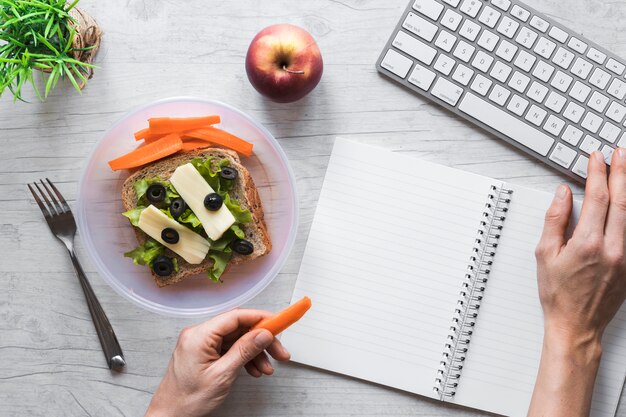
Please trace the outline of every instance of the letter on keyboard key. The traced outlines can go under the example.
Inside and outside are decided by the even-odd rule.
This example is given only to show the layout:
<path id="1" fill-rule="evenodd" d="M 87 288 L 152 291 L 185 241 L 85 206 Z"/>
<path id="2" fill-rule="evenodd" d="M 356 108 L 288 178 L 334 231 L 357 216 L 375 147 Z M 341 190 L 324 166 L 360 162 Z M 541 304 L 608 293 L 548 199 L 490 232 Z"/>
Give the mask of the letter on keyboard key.
<path id="1" fill-rule="evenodd" d="M 565 122 L 557 117 L 553 115 L 550 115 L 543 128 L 543 129 L 552 134 L 558 137 L 558 136 L 562 130 L 565 124 Z"/>
<path id="2" fill-rule="evenodd" d="M 392 44 L 393 46 L 419 60 L 427 65 L 430 65 L 436 55 L 436 50 L 404 32 L 400 31 L 397 34 Z"/>
<path id="3" fill-rule="evenodd" d="M 440 48 L 447 52 L 451 51 L 457 39 L 455 36 L 444 30 L 441 30 L 435 42 L 435 45 Z"/>
<path id="4" fill-rule="evenodd" d="M 451 9 L 447 9 L 441 21 L 441 24 L 452 31 L 456 31 L 458 28 L 462 20 L 462 16 Z"/>
<path id="5" fill-rule="evenodd" d="M 516 114 L 519 116 L 522 116 L 529 103 L 528 101 L 524 99 L 517 95 L 513 95 L 507 106 L 507 109 Z"/>
<path id="6" fill-rule="evenodd" d="M 497 56 L 509 62 L 513 59 L 518 49 L 519 48 L 506 40 L 502 40 L 496 52 Z"/>
<path id="7" fill-rule="evenodd" d="M 493 82 L 480 74 L 477 74 L 473 81 L 471 85 L 471 89 L 484 97 L 486 95 L 489 89 Z"/>
<path id="8" fill-rule="evenodd" d="M 465 86 L 467 86 L 469 82 L 474 74 L 474 71 L 461 64 L 458 64 L 452 77 L 453 81 L 454 80 Z"/>
<path id="9" fill-rule="evenodd" d="M 587 173 L 589 159 L 581 154 L 576 162 L 576 163 L 572 169 L 573 172 L 577 175 L 583 178 L 587 178 L 588 171 Z"/>
<path id="10" fill-rule="evenodd" d="M 553 91 L 549 95 L 546 101 L 545 106 L 557 113 L 560 113 L 566 103 L 567 99 L 561 95 Z"/>
<path id="11" fill-rule="evenodd" d="M 433 20 L 437 21 L 440 15 L 443 10 L 444 6 L 434 0 L 416 0 L 413 5 L 413 9 L 426 16 Z"/>
<path id="12" fill-rule="evenodd" d="M 505 83 L 512 70 L 512 68 L 506 65 L 499 61 L 497 61 L 492 70 L 490 74 L 492 77 L 499 81 L 503 83 Z"/>
<path id="13" fill-rule="evenodd" d="M 391 49 L 387 51 L 387 52 L 384 58 L 381 63 L 381 66 L 401 78 L 405 78 L 407 74 L 413 63 L 414 62 L 393 50 Z"/>
<path id="14" fill-rule="evenodd" d="M 431 92 L 432 95 L 455 107 L 464 90 L 453 83 L 441 77 L 437 79 L 437 80 Z"/>
<path id="15" fill-rule="evenodd" d="M 608 104 L 610 100 L 609 98 L 604 95 L 599 93 L 600 92 L 595 91 L 592 95 L 588 103 L 588 106 L 600 113 L 602 113 Z"/>
<path id="16" fill-rule="evenodd" d="M 476 55 L 471 65 L 481 71 L 487 73 L 493 61 L 494 58 L 480 50 Z"/>
<path id="17" fill-rule="evenodd" d="M 402 26 L 405 29 L 411 32 L 425 40 L 431 42 L 435 35 L 438 30 L 437 26 L 411 12 L 409 12 Z"/>
<path id="18" fill-rule="evenodd" d="M 543 156 L 547 155 L 555 140 L 515 117 L 473 94 L 468 92 L 465 95 L 459 106 L 459 110 L 490 127 L 496 130 L 522 145 Z"/>
<path id="19" fill-rule="evenodd" d="M 612 102 L 607 111 L 606 114 L 608 118 L 620 124 L 626 115 L 626 107 L 622 106 L 622 105 L 615 102 Z"/>
<path id="20" fill-rule="evenodd" d="M 440 54 L 437 59 L 434 65 L 434 69 L 444 74 L 445 75 L 449 75 L 456 62 L 451 58 L 444 54 Z"/>
<path id="21" fill-rule="evenodd" d="M 409 82 L 413 84 L 426 91 L 429 89 L 436 76 L 435 73 L 423 67 L 418 64 L 416 64 L 414 69 L 408 79 Z"/>
<path id="22" fill-rule="evenodd" d="M 573 102 L 569 102 L 563 114 L 565 118 L 575 123 L 578 123 L 582 117 L 584 112 L 584 108 L 580 106 Z"/>
<path id="23" fill-rule="evenodd" d="M 480 26 L 468 19 L 466 19 L 463 24 L 459 32 L 461 36 L 471 41 L 472 43 L 476 39 L 481 28 Z"/>
<path id="24" fill-rule="evenodd" d="M 550 156 L 550 160 L 554 161 L 565 168 L 569 168 L 572 164 L 577 155 L 576 151 L 563 144 L 558 143 L 555 147 Z"/>
<path id="25" fill-rule="evenodd" d="M 494 102 L 500 105 L 501 106 L 503 106 L 510 95 L 510 91 L 507 90 L 501 86 L 497 84 L 496 84 L 493 89 L 489 96 L 489 99 Z"/>
<path id="26" fill-rule="evenodd" d="M 527 114 L 525 118 L 527 120 L 533 124 L 537 126 L 540 126 L 547 114 L 548 113 L 544 110 L 540 108 L 535 105 L 532 105 Z"/>
<path id="27" fill-rule="evenodd" d="M 582 127 L 587 130 L 594 134 L 597 133 L 602 123 L 602 118 L 598 116 L 591 112 L 587 112 L 581 124 Z"/>
<path id="28" fill-rule="evenodd" d="M 537 64 L 532 74 L 539 79 L 545 83 L 547 83 L 555 69 L 555 68 L 544 62 L 540 60 Z"/>
<path id="29" fill-rule="evenodd" d="M 493 33 L 487 30 L 483 30 L 480 37 L 478 41 L 478 45 L 490 52 L 494 50 L 497 43 L 500 38 Z"/>

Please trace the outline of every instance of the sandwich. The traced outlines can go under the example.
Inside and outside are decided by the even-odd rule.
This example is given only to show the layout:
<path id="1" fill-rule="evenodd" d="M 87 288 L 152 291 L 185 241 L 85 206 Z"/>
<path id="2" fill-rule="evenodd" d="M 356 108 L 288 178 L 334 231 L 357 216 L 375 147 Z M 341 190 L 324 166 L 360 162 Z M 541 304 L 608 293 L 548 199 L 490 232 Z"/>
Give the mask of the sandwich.
<path id="1" fill-rule="evenodd" d="M 122 200 L 125 210 L 124 214 L 135 229 L 138 247 L 124 254 L 136 264 L 149 267 L 156 284 L 160 287 L 173 284 L 193 275 L 204 273 L 213 281 L 220 282 L 224 273 L 231 265 L 243 263 L 268 254 L 273 248 L 264 219 L 263 207 L 255 184 L 249 172 L 242 164 L 236 152 L 219 148 L 206 148 L 168 157 L 141 168 L 126 179 L 122 188 Z"/>

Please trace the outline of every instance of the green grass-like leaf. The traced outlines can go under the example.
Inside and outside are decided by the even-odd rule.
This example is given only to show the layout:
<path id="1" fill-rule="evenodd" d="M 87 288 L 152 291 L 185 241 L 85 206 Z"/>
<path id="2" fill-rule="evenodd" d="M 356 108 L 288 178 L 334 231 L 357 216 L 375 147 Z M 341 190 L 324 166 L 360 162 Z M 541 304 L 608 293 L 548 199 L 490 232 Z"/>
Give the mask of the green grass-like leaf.
<path id="1" fill-rule="evenodd" d="M 22 89 L 25 84 L 30 84 L 39 100 L 44 101 L 61 78 L 67 79 L 78 92 L 87 81 L 86 75 L 94 65 L 81 62 L 75 58 L 75 53 L 92 49 L 92 47 L 72 48 L 73 41 L 76 35 L 75 20 L 67 13 L 74 8 L 80 0 L 74 0 L 69 4 L 64 0 L 0 0 L 0 96 L 8 89 L 13 95 L 15 101 L 22 100 Z M 34 71 L 40 71 L 45 87 L 42 95 L 37 86 Z"/>

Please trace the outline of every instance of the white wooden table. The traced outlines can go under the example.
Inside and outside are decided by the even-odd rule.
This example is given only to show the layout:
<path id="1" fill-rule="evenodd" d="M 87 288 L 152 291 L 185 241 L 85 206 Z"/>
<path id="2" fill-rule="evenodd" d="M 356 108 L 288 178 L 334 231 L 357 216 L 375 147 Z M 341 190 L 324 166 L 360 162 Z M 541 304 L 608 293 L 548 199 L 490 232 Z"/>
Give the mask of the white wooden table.
<path id="1" fill-rule="evenodd" d="M 406 0 L 210 1 L 132 0 L 84 1 L 80 4 L 100 22 L 105 34 L 96 75 L 81 97 L 68 86 L 59 88 L 46 103 L 13 104 L 8 93 L 0 101 L 0 405 L 1 416 L 141 416 L 161 378 L 180 329 L 192 323 L 188 320 L 166 318 L 143 311 L 116 294 L 98 276 L 79 243 L 79 255 L 95 289 L 116 330 L 129 365 L 123 374 L 108 371 L 83 296 L 65 251 L 47 229 L 25 185 L 41 177 L 51 177 L 73 205 L 81 170 L 91 149 L 111 124 L 135 106 L 170 96 L 191 95 L 226 101 L 259 119 L 279 139 L 295 170 L 301 205 L 301 223 L 296 246 L 286 266 L 270 286 L 248 306 L 277 310 L 289 302 L 334 137 L 341 135 L 458 168 L 549 191 L 566 179 L 502 142 L 377 75 L 373 64 L 406 4 Z M 258 380 L 242 376 L 218 416 L 477 416 L 482 414 L 294 364 L 278 365 L 275 376 Z M 326 63 L 322 82 L 308 98 L 294 104 L 280 105 L 266 102 L 248 85 L 243 63 L 248 44 L 257 31 L 270 24 L 288 22 L 305 27 L 317 39 Z M 528 0 L 528 4 L 583 32 L 587 36 L 626 58 L 626 2 L 607 2 L 599 0 Z M 626 417 L 626 405 L 618 415 Z"/>

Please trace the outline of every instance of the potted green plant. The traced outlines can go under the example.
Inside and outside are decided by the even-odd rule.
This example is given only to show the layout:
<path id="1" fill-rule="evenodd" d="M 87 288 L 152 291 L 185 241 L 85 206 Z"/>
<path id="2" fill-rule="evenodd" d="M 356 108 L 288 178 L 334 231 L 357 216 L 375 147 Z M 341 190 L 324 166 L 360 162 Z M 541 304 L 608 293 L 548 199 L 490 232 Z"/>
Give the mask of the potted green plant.
<path id="1" fill-rule="evenodd" d="M 101 41 L 102 33 L 94 19 L 76 6 L 79 0 L 76 0 L 69 4 L 64 0 L 0 0 L 0 97 L 7 88 L 13 95 L 15 100 L 22 100 L 22 87 L 30 82 L 39 100 L 44 100 L 60 79 L 68 80 L 80 92 L 92 76 L 94 67 L 93 62 Z M 37 86 L 36 77 L 37 73 L 41 75 L 45 88 L 43 96 Z"/>

